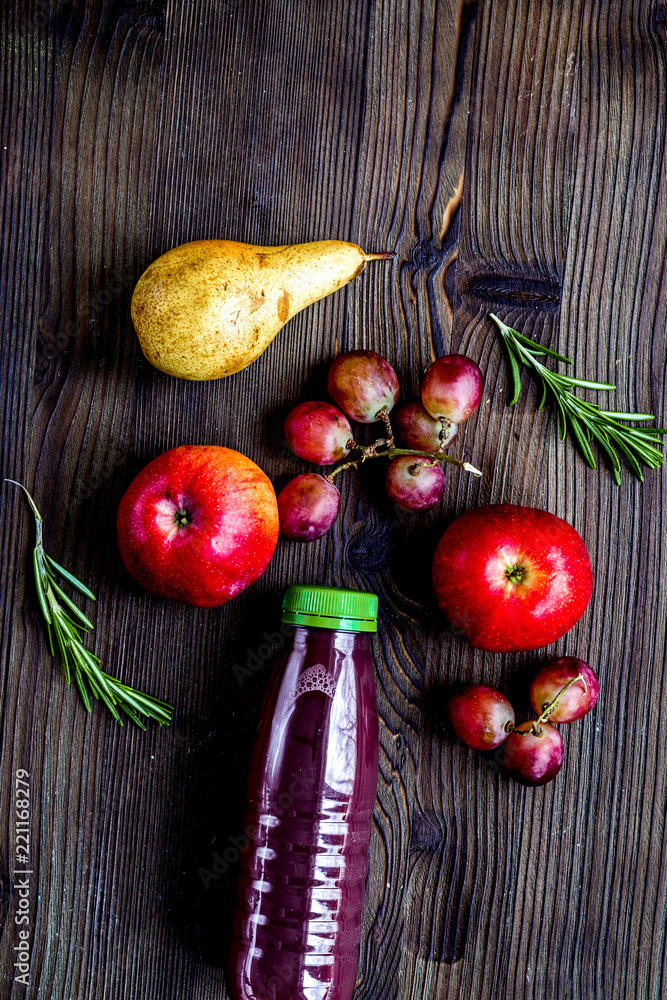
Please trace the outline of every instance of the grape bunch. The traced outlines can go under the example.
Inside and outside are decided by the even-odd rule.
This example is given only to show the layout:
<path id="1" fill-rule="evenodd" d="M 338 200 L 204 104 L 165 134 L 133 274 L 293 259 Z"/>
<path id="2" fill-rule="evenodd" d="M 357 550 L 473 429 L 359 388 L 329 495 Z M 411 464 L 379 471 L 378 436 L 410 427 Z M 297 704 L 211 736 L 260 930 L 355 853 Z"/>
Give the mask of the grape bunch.
<path id="1" fill-rule="evenodd" d="M 455 354 L 438 358 L 428 370 L 423 380 L 421 399 L 404 404 L 395 411 L 396 441 L 390 415 L 399 399 L 399 382 L 395 371 L 388 361 L 373 351 L 357 350 L 340 355 L 328 372 L 328 390 L 336 404 L 318 401 L 300 403 L 289 413 L 285 423 L 285 437 L 292 451 L 301 458 L 321 466 L 343 462 L 329 474 L 305 473 L 290 480 L 278 496 L 281 534 L 292 540 L 311 541 L 324 535 L 333 526 L 340 508 L 340 494 L 333 480 L 338 473 L 374 458 L 390 459 L 385 484 L 390 499 L 403 511 L 425 511 L 440 502 L 445 489 L 445 475 L 440 463 L 451 463 L 480 477 L 480 472 L 469 464 L 446 454 L 446 449 L 456 437 L 458 426 L 476 410 L 482 397 L 484 381 L 476 362 L 466 356 Z M 357 444 L 350 420 L 363 424 L 381 423 L 384 435 L 368 446 Z"/>
<path id="2" fill-rule="evenodd" d="M 583 716 L 593 708 L 598 698 L 599 686 L 596 674 L 588 664 L 575 657 L 563 657 L 542 668 L 533 680 L 530 691 L 531 704 L 538 717 L 515 726 L 515 713 L 508 699 L 495 689 L 481 685 L 468 685 L 448 700 L 449 720 L 457 738 L 472 749 L 487 750 L 502 746 L 502 760 L 509 774 L 523 784 L 537 786 L 551 781 L 561 769 L 564 758 L 563 739 L 553 723 L 569 723 Z"/>

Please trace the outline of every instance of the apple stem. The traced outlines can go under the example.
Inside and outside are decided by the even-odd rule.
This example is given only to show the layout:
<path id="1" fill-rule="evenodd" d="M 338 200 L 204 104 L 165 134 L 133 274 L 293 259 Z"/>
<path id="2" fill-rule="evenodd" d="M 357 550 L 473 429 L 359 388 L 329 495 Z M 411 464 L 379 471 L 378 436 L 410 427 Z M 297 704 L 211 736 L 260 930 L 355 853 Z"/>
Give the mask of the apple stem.
<path id="1" fill-rule="evenodd" d="M 178 527 L 183 528 L 190 524 L 191 520 L 190 516 L 188 512 L 185 508 L 181 508 L 176 511 L 174 515 L 174 521 Z"/>
<path id="2" fill-rule="evenodd" d="M 507 578 L 511 583 L 518 584 L 523 581 L 525 574 L 525 567 L 518 565 L 512 567 L 507 569 L 505 574 Z"/>

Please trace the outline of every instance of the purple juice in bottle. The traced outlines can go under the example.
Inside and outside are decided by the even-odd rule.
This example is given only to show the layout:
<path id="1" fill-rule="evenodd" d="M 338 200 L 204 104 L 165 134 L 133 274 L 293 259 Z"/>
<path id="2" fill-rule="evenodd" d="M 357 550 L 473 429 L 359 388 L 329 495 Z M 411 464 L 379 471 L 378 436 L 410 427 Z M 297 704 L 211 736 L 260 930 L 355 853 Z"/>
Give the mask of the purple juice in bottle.
<path id="1" fill-rule="evenodd" d="M 372 817 L 378 782 L 378 721 L 374 671 L 369 633 L 376 631 L 377 597 L 373 594 L 319 587 L 293 586 L 285 593 L 282 620 L 296 625 L 291 644 L 277 664 L 268 686 L 251 761 L 245 830 L 252 844 L 242 856 L 231 956 L 232 987 L 236 1000 L 350 1000 L 355 986 Z"/>

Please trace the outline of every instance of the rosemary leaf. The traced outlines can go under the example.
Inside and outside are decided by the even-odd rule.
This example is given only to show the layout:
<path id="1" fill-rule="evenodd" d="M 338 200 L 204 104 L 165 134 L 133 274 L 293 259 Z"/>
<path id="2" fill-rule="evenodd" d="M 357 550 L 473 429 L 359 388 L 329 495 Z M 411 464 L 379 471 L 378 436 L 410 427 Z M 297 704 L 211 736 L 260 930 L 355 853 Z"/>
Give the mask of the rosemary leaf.
<path id="1" fill-rule="evenodd" d="M 169 704 L 156 698 L 150 698 L 142 693 L 130 687 L 115 679 L 114 680 L 114 687 L 120 700 L 125 695 L 129 694 L 136 703 L 144 703 L 150 700 L 151 703 L 156 712 L 162 711 L 165 716 L 172 710 Z"/>
<path id="2" fill-rule="evenodd" d="M 656 449 L 649 446 L 634 437 L 631 438 L 615 430 L 611 436 L 619 445 L 623 444 L 627 448 L 628 448 L 640 458 L 650 467 L 657 467 L 662 464 L 663 456 L 661 452 Z"/>
<path id="3" fill-rule="evenodd" d="M 90 599 L 96 602 L 96 598 L 92 591 L 87 587 L 72 574 L 64 568 L 45 552 L 44 557 L 52 569 L 66 580 L 79 591 Z"/>
<path id="4" fill-rule="evenodd" d="M 654 416 L 650 414 L 631 413 L 608 411 L 604 411 L 608 417 L 625 420 L 626 421 L 650 421 L 654 419 Z M 667 429 L 657 428 L 650 429 L 655 433 L 667 433 Z"/>
<path id="5" fill-rule="evenodd" d="M 70 684 L 72 673 L 85 709 L 91 711 L 90 692 L 96 700 L 103 702 L 119 724 L 123 724 L 119 708 L 141 729 L 146 730 L 143 717 L 152 719 L 160 725 L 170 725 L 173 709 L 169 704 L 124 684 L 101 669 L 99 659 L 83 645 L 81 630 L 91 631 L 93 624 L 84 613 L 63 590 L 55 577 L 60 577 L 89 599 L 95 600 L 95 595 L 78 579 L 44 552 L 42 537 L 42 519 L 33 499 L 24 486 L 13 480 L 6 480 L 20 487 L 26 496 L 35 518 L 36 536 L 32 559 L 38 599 L 46 624 L 50 654 L 55 658 L 57 651 L 61 658 L 66 681 Z"/>
<path id="6" fill-rule="evenodd" d="M 46 621 L 47 631 L 47 635 L 51 656 L 55 659 L 55 652 L 53 640 L 53 635 L 51 623 L 48 621 Z"/>
<path id="7" fill-rule="evenodd" d="M 89 713 L 91 710 L 91 705 L 90 698 L 83 679 L 79 670 L 75 670 L 75 680 L 81 697 L 85 707 Z"/>
<path id="8" fill-rule="evenodd" d="M 546 402 L 548 389 L 548 385 L 546 380 L 540 375 L 540 380 L 542 387 L 542 395 L 540 401 L 538 405 L 538 411 L 542 409 Z"/>
<path id="9" fill-rule="evenodd" d="M 615 390 L 616 386 L 611 384 L 598 383 L 588 380 L 584 380 L 566 376 L 564 375 L 559 375 L 559 381 L 564 385 L 584 387 L 593 390 Z"/>
<path id="10" fill-rule="evenodd" d="M 51 615 L 48 606 L 45 590 L 42 581 L 42 574 L 38 550 L 35 548 L 33 552 L 34 575 L 38 598 L 42 612 L 48 626 L 50 626 L 52 621 Z"/>
<path id="11" fill-rule="evenodd" d="M 64 592 L 60 586 L 55 582 L 51 582 L 50 586 L 72 612 L 81 624 L 80 627 L 84 627 L 88 630 L 93 630 L 93 624 L 86 616 Z"/>
<path id="12" fill-rule="evenodd" d="M 131 721 L 140 728 L 146 731 L 146 727 L 147 728 L 141 719 L 141 717 L 136 713 L 127 705 L 121 703 L 121 708 Z M 122 721 L 120 723 L 122 726 Z"/>
<path id="13" fill-rule="evenodd" d="M 622 436 L 616 433 L 612 433 L 611 436 L 618 448 L 623 452 L 636 475 L 643 481 L 643 475 L 641 467 L 633 451 L 624 440 Z"/>
<path id="14" fill-rule="evenodd" d="M 570 409 L 569 416 L 570 426 L 578 443 L 585 461 L 593 469 L 597 468 L 595 459 L 588 442 L 577 417 Z"/>
<path id="15" fill-rule="evenodd" d="M 504 338 L 505 345 L 510 368 L 510 373 L 512 381 L 512 397 L 510 401 L 510 405 L 514 405 L 518 400 L 521 390 L 521 378 L 519 365 L 520 355 L 518 360 L 515 351 L 511 342 L 508 338 Z"/>
<path id="16" fill-rule="evenodd" d="M 591 432 L 611 462 L 613 476 L 618 485 L 620 485 L 620 472 L 621 468 L 619 459 L 616 453 L 610 445 L 609 440 L 604 431 L 591 424 Z"/>
<path id="17" fill-rule="evenodd" d="M 569 364 L 570 360 L 539 344 L 502 322 L 496 315 L 491 313 L 491 317 L 502 335 L 510 362 L 514 393 L 510 405 L 514 405 L 518 399 L 516 366 L 519 360 L 529 367 L 542 384 L 542 395 L 539 408 L 543 407 L 548 390 L 554 398 L 560 414 L 560 437 L 563 441 L 570 430 L 587 464 L 593 468 L 597 468 L 590 442 L 595 440 L 609 460 L 615 482 L 620 485 L 620 463 L 618 451 L 624 456 L 633 473 L 643 482 L 642 464 L 655 469 L 664 463 L 662 434 L 667 433 L 667 429 L 652 427 L 639 427 L 631 425 L 656 419 L 650 414 L 605 410 L 596 403 L 580 398 L 573 393 L 576 388 L 610 391 L 616 387 L 610 384 L 580 379 L 560 373 L 543 365 L 537 358 L 547 355 L 558 361 Z"/>
<path id="18" fill-rule="evenodd" d="M 568 432 L 568 426 L 564 404 L 560 396 L 554 393 L 554 397 L 560 414 L 560 424 L 559 437 L 561 441 L 564 441 Z M 553 393 L 553 387 L 549 386 L 552 390 Z"/>
<path id="19" fill-rule="evenodd" d="M 70 684 L 70 671 L 67 651 L 61 630 L 56 627 L 54 629 L 56 637 L 56 640 L 61 657 L 63 661 L 63 667 L 67 683 Z"/>
<path id="20" fill-rule="evenodd" d="M 646 441 L 646 442 L 661 443 L 661 438 L 650 430 L 637 428 L 633 428 L 633 435 L 636 439 Z"/>
<path id="21" fill-rule="evenodd" d="M 542 345 L 538 345 L 529 338 L 517 331 L 514 331 L 519 341 L 531 349 L 531 353 L 539 355 L 545 355 L 569 365 L 573 364 L 572 360 Z"/>
<path id="22" fill-rule="evenodd" d="M 123 706 L 128 704 L 139 711 L 143 711 L 144 707 L 142 703 L 142 699 L 133 697 L 133 694 L 129 691 L 123 691 L 119 698 L 119 703 Z"/>

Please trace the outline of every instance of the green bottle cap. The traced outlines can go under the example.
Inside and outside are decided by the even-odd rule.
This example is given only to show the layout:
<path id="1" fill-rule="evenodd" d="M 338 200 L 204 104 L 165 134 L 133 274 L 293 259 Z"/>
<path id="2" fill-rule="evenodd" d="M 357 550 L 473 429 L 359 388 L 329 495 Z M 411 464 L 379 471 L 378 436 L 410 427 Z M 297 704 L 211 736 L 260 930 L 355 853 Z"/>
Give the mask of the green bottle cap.
<path id="1" fill-rule="evenodd" d="M 291 624 L 349 631 L 377 632 L 378 599 L 376 594 L 358 591 L 317 586 L 291 585 L 286 592 L 283 601 L 282 621 Z"/>

